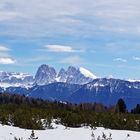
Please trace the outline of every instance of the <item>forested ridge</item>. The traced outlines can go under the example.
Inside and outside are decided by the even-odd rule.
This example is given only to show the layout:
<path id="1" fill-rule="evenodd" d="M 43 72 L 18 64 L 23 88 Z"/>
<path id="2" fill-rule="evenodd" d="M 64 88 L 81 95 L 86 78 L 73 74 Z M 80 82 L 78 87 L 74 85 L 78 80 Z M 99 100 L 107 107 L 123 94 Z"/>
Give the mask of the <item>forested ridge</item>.
<path id="1" fill-rule="evenodd" d="M 70 127 L 91 126 L 92 128 L 97 127 L 103 127 L 107 128 L 116 129 L 135 130 L 140 131 L 140 114 L 139 116 L 140 110 L 140 105 L 137 105 L 131 112 L 131 113 L 127 111 L 127 107 L 122 99 L 121 98 L 115 106 L 113 106 L 107 107 L 101 104 L 96 103 L 92 104 L 88 103 L 80 104 L 75 104 L 59 102 L 56 101 L 54 102 L 45 101 L 40 99 L 36 99 L 28 97 L 22 96 L 16 94 L 12 94 L 4 93 L 5 94 L 0 94 L 0 122 L 3 124 L 11 125 L 16 126 L 23 128 L 30 129 L 41 129 L 52 128 L 51 123 L 52 120 L 56 120 L 56 123 L 60 123 L 66 126 L 66 127 Z"/>

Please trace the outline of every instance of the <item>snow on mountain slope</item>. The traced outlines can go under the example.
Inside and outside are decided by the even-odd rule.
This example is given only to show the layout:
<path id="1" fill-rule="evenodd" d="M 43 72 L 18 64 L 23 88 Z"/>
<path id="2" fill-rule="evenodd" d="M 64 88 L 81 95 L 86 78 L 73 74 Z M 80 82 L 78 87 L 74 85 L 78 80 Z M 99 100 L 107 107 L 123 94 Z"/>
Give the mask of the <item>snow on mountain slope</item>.
<path id="1" fill-rule="evenodd" d="M 112 135 L 112 139 L 115 140 L 139 140 L 140 138 L 140 132 L 129 131 L 119 130 L 113 130 L 101 128 L 98 128 L 95 130 L 92 130 L 89 128 L 83 128 L 85 127 L 77 128 L 71 128 L 65 129 L 65 127 L 61 125 L 54 125 L 55 127 L 55 129 L 43 130 L 35 130 L 35 136 L 38 137 L 38 140 L 74 140 L 88 140 L 92 139 L 91 137 L 92 131 L 94 133 L 96 140 L 99 135 L 102 136 L 103 131 L 109 138 L 110 132 Z M 23 140 L 28 140 L 32 131 L 33 130 L 21 129 L 17 127 L 8 126 L 4 125 L 5 126 L 0 125 L 0 140 L 14 140 L 14 137 L 21 138 L 22 136 Z M 128 135 L 129 133 L 129 137 Z"/>
<path id="2" fill-rule="evenodd" d="M 55 78 L 56 80 L 56 74 L 57 76 L 56 70 L 52 67 L 49 66 L 45 64 L 44 64 L 39 67 L 35 76 L 35 83 L 38 85 L 47 85 L 47 84 L 56 82 Z"/>
<path id="3" fill-rule="evenodd" d="M 77 84 L 82 85 L 91 82 L 92 80 L 97 78 L 96 76 L 91 73 L 91 72 L 86 69 L 82 67 L 81 68 L 77 68 L 72 66 L 69 66 L 67 70 L 63 69 L 63 68 L 57 73 L 55 69 L 54 68 L 49 66 L 45 64 L 44 64 L 40 66 L 37 71 L 35 77 L 32 76 L 28 74 L 20 73 L 10 72 L 6 72 L 0 71 L 0 87 L 16 87 L 21 86 L 36 85 L 47 85 L 51 83 L 62 82 L 72 84 Z"/>
<path id="4" fill-rule="evenodd" d="M 97 77 L 90 72 L 84 68 L 80 67 L 82 68 L 76 68 L 72 66 L 69 66 L 67 70 L 63 69 L 63 68 L 57 73 L 55 69 L 54 68 L 44 64 L 42 65 L 41 65 L 37 71 L 35 78 L 35 81 L 37 85 L 46 85 L 52 83 L 59 82 L 63 82 L 73 84 L 81 84 L 79 85 L 85 84 L 92 81 L 93 79 L 97 79 L 95 78 Z"/>
<path id="5" fill-rule="evenodd" d="M 8 77 L 10 80 L 13 76 L 14 77 L 18 79 L 22 79 L 22 80 L 27 77 L 31 76 L 31 75 L 24 73 L 8 72 L 0 71 L 0 78 L 4 78 Z"/>
<path id="6" fill-rule="evenodd" d="M 33 76 L 29 75 L 30 74 L 20 73 L 10 72 L 6 72 L 0 71 L 0 87 L 5 87 L 3 88 L 9 87 L 13 87 L 11 86 L 15 87 L 24 86 L 28 86 L 32 84 L 33 84 L 34 80 Z"/>
<path id="7" fill-rule="evenodd" d="M 140 80 L 129 79 L 126 81 L 133 82 L 140 82 Z"/>
<path id="8" fill-rule="evenodd" d="M 86 69 L 82 67 L 79 68 L 79 69 L 82 74 L 87 77 L 94 79 L 98 78 L 97 77 L 91 73 L 91 72 Z"/>
<path id="9" fill-rule="evenodd" d="M 22 87 L 24 85 L 20 84 L 16 84 L 4 83 L 0 83 L 0 87 L 6 88 L 11 87 L 20 87 L 21 86 Z"/>

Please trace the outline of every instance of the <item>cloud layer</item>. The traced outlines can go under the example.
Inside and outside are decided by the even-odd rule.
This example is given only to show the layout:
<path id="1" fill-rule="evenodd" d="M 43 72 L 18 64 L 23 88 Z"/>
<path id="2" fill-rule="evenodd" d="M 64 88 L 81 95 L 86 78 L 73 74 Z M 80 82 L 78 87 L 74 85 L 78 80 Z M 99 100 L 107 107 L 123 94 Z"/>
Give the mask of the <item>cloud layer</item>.
<path id="1" fill-rule="evenodd" d="M 59 0 L 59 2 L 56 0 L 23 0 L 22 2 L 18 0 L 1 0 L 0 15 L 1 22 L 0 24 L 7 27 L 5 34 L 12 35 L 17 35 L 17 33 L 21 33 L 19 35 L 25 37 L 27 34 L 33 37 L 35 36 L 39 37 L 44 36 L 59 35 L 92 36 L 104 32 L 113 33 L 113 32 L 121 34 L 140 34 L 140 24 L 139 26 L 140 18 L 140 2 L 137 0 L 130 1 L 122 0 L 92 0 L 94 1 L 89 0 L 85 1 L 86 0 L 67 0 L 69 1 L 63 0 Z"/>
<path id="2" fill-rule="evenodd" d="M 114 61 L 119 61 L 125 63 L 127 62 L 127 60 L 122 58 L 115 58 Z"/>
<path id="3" fill-rule="evenodd" d="M 7 47 L 0 45 L 0 52 L 6 52 L 11 50 Z"/>
<path id="4" fill-rule="evenodd" d="M 57 45 L 47 45 L 44 47 L 47 51 L 52 52 L 63 52 L 67 53 L 78 52 L 82 52 L 82 50 L 77 50 L 71 47 L 71 46 Z"/>
<path id="5" fill-rule="evenodd" d="M 0 58 L 0 64 L 14 64 L 16 61 L 10 58 Z"/>
<path id="6" fill-rule="evenodd" d="M 133 59 L 133 60 L 138 61 L 140 61 L 140 57 L 138 57 L 134 56 Z"/>
<path id="7" fill-rule="evenodd" d="M 135 77 L 139 77 L 139 75 L 131 72 L 134 67 L 138 70 L 140 69 L 139 65 L 135 65 L 139 63 L 140 45 L 140 1 L 136 0 L 131 1 L 125 0 L 58 0 L 35 0 L 0 0 L 0 44 L 5 44 L 0 46 L 0 56 L 1 64 L 15 64 L 13 69 L 18 69 L 16 65 L 23 65 L 23 62 L 27 64 L 37 66 L 42 63 L 46 63 L 59 66 L 61 65 L 65 67 L 66 65 L 75 63 L 77 65 L 83 64 L 86 67 L 96 68 L 105 67 L 104 68 L 97 69 L 97 75 L 107 72 L 109 76 L 113 72 L 122 75 L 122 77 L 124 72 L 127 76 L 132 75 Z M 122 69 L 117 70 L 117 65 L 127 67 L 127 72 Z M 23 69 L 33 72 L 33 68 L 26 67 Z M 5 69 L 12 69 L 8 65 Z M 1 67 L 3 70 L 3 65 Z M 21 70 L 22 72 L 23 66 Z"/>
<path id="8" fill-rule="evenodd" d="M 46 49 L 51 52 L 74 52 L 77 50 L 75 50 L 70 46 L 56 45 L 48 45 L 44 47 L 46 48 Z"/>
<path id="9" fill-rule="evenodd" d="M 15 60 L 11 58 L 9 53 L 11 50 L 11 49 L 5 46 L 1 45 L 0 46 L 0 64 L 14 64 L 17 62 Z"/>

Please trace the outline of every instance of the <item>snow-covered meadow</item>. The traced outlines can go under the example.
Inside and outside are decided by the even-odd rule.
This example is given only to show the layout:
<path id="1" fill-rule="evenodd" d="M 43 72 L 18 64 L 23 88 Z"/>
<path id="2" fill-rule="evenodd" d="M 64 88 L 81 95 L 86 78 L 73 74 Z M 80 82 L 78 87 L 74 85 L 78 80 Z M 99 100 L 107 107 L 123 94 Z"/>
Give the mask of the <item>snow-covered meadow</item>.
<path id="1" fill-rule="evenodd" d="M 101 128 L 98 128 L 94 130 L 91 130 L 91 128 L 87 128 L 83 127 L 79 128 L 65 128 L 65 127 L 61 125 L 56 125 L 56 124 L 54 125 L 55 129 L 39 130 L 35 130 L 35 136 L 38 137 L 38 140 L 92 140 L 91 136 L 92 132 L 93 132 L 96 138 L 100 135 L 101 137 L 103 132 L 109 137 L 110 133 L 112 134 L 112 140 L 140 140 L 140 132 L 129 131 L 117 130 L 113 130 Z M 14 140 L 14 137 L 21 138 L 22 136 L 23 140 L 28 140 L 29 136 L 30 137 L 32 130 L 21 129 L 21 128 L 3 125 L 0 125 L 0 140 Z M 129 137 L 128 135 L 129 133 Z"/>

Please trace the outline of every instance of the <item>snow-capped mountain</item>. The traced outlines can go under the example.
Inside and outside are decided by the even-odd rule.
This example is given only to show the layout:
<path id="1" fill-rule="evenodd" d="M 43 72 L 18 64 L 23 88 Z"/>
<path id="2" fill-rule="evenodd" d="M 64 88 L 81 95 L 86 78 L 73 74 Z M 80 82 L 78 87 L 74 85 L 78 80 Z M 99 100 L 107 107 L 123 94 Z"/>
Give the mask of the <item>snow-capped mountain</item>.
<path id="1" fill-rule="evenodd" d="M 91 79 L 96 79 L 97 77 L 91 73 L 91 72 L 86 69 L 82 67 L 79 68 L 79 69 L 82 74 L 86 77 L 93 78 Z"/>
<path id="2" fill-rule="evenodd" d="M 83 68 L 77 68 L 70 66 L 69 66 L 67 70 L 63 69 L 63 68 L 57 73 L 55 69 L 54 68 L 44 64 L 39 67 L 35 76 L 35 77 L 32 76 L 28 74 L 21 73 L 9 72 L 5 72 L 1 71 L 0 74 L 0 87 L 20 87 L 25 86 L 42 85 L 46 85 L 52 83 L 61 82 L 73 84 L 78 84 L 80 85 L 85 84 L 92 81 L 92 80 L 96 78 L 96 76 L 92 74 L 92 73 L 87 70 Z"/>
<path id="3" fill-rule="evenodd" d="M 38 85 L 47 85 L 47 84 L 56 82 L 56 76 L 57 74 L 54 68 L 44 64 L 39 67 L 35 76 L 35 83 Z"/>
<path id="4" fill-rule="evenodd" d="M 72 84 L 77 84 L 82 85 L 90 82 L 97 78 L 97 77 L 92 74 L 92 73 L 87 70 L 83 68 L 77 68 L 70 66 L 69 66 L 67 70 L 68 71 L 64 71 L 66 72 L 60 75 L 60 81 L 58 82 L 64 82 Z"/>
<path id="5" fill-rule="evenodd" d="M 66 70 L 62 68 L 59 72 L 58 75 L 55 69 L 51 67 L 50 67 L 47 65 L 41 65 L 39 68 L 35 77 L 35 81 L 37 85 L 46 85 L 52 83 L 59 82 L 63 82 L 73 84 L 81 84 L 79 85 L 85 84 L 92 81 L 92 80 L 98 78 L 90 72 L 84 68 L 80 67 L 82 68 L 76 68 L 72 66 L 69 66 L 67 70 Z"/>
<path id="6" fill-rule="evenodd" d="M 118 79 L 114 79 L 110 78 L 111 79 L 103 78 L 98 78 L 89 83 L 84 85 L 75 92 L 73 94 L 69 99 L 70 102 L 78 103 L 85 102 L 96 102 L 101 103 L 105 105 L 112 105 L 116 104 L 119 98 L 123 98 L 125 101 L 129 110 L 130 108 L 134 107 L 136 104 L 140 103 L 140 82 L 131 82 L 123 80 Z"/>
<path id="7" fill-rule="evenodd" d="M 72 66 L 69 66 L 67 70 L 63 69 L 63 68 L 57 73 L 55 69 L 54 68 L 47 65 L 41 65 L 38 69 L 34 79 L 33 76 L 26 74 L 20 73 L 0 72 L 0 91 L 1 93 L 5 92 L 12 93 L 23 94 L 27 96 L 32 96 L 30 97 L 45 99 L 54 101 L 55 100 L 72 102 L 73 103 L 92 102 L 92 103 L 96 102 L 105 104 L 106 105 L 115 105 L 119 98 L 123 98 L 125 101 L 129 109 L 133 107 L 137 104 L 140 103 L 140 82 L 138 81 L 133 81 L 123 80 L 112 78 L 98 78 L 90 72 L 84 68 L 76 68 Z"/>
<path id="8" fill-rule="evenodd" d="M 82 85 L 76 84 L 62 83 L 60 82 L 52 83 L 45 85 L 36 85 L 28 89 L 26 88 L 14 87 L 10 87 L 5 89 L 1 88 L 0 92 L 4 92 L 5 91 L 9 93 L 14 93 L 23 94 L 27 96 L 32 96 L 30 97 L 45 99 L 53 101 L 55 100 L 60 101 L 76 103 L 95 103 L 93 102 L 101 103 L 105 105 L 114 105 L 117 103 L 118 99 L 123 98 L 129 110 L 135 106 L 140 103 L 140 82 L 131 82 L 123 80 L 109 78 L 111 79 L 103 78 L 96 78 L 98 79 L 94 79 L 92 82 Z"/>
<path id="9" fill-rule="evenodd" d="M 33 76 L 32 76 L 28 74 L 21 73 L 9 72 L 5 72 L 1 71 L 0 74 L 0 87 L 4 87 L 17 86 L 28 86 L 32 84 L 33 84 L 34 80 Z"/>

